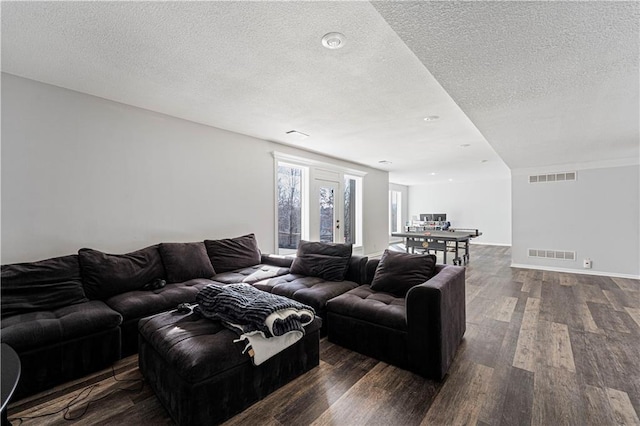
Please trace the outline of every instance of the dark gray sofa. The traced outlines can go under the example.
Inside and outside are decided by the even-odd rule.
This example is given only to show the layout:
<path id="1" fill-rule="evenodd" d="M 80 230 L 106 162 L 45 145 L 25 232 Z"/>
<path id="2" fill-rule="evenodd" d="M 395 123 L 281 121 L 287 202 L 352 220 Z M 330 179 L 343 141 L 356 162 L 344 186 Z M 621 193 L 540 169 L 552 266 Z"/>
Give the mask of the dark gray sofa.
<path id="1" fill-rule="evenodd" d="M 138 323 L 141 318 L 174 309 L 180 303 L 194 303 L 197 293 L 209 283 L 248 283 L 262 290 L 287 297 L 311 306 L 322 319 L 322 334 L 329 333 L 329 339 L 339 344 L 438 380 L 444 376 L 464 333 L 464 268 L 438 265 L 435 278 L 410 290 L 406 299 L 371 290 L 370 286 L 377 263 L 362 256 L 352 255 L 349 246 L 342 275 L 336 276 L 336 269 L 327 263 L 323 245 L 309 242 L 310 253 L 299 253 L 294 264 L 293 259 L 259 253 L 254 234 L 236 238 L 188 243 L 163 243 L 122 255 L 113 255 L 90 249 L 80 249 L 77 255 L 64 256 L 43 261 L 2 266 L 0 339 L 14 348 L 22 361 L 22 376 L 14 397 L 18 399 L 106 367 L 120 358 L 138 352 Z M 166 280 L 164 287 L 151 290 L 143 288 L 156 280 Z"/>
<path id="2" fill-rule="evenodd" d="M 283 295 L 312 306 L 323 320 L 327 301 L 334 296 L 357 286 L 364 280 L 366 257 L 351 256 L 346 278 L 353 281 L 332 282 L 290 273 L 292 258 L 260 254 L 254 234 L 236 238 L 189 243 L 163 243 L 120 255 L 107 254 L 93 249 L 80 249 L 77 255 L 64 256 L 36 262 L 2 265 L 0 339 L 14 348 L 22 361 L 22 376 L 13 399 L 18 399 L 107 367 L 120 358 L 138 352 L 138 321 L 142 318 L 173 309 L 180 303 L 194 303 L 197 293 L 208 284 L 216 282 L 227 284 L 244 282 L 274 293 Z M 153 290 L 143 290 L 145 284 L 158 279 L 166 280 L 166 286 Z M 326 334 L 326 324 L 321 331 Z"/>
<path id="3" fill-rule="evenodd" d="M 465 268 L 458 266 L 436 264 L 433 277 L 420 284 L 413 286 L 403 295 L 374 290 L 371 285 L 379 259 L 372 259 L 367 262 L 367 275 L 365 284 L 330 300 L 327 305 L 328 340 L 342 346 L 433 379 L 441 380 L 448 370 L 466 330 L 465 287 Z"/>
<path id="4" fill-rule="evenodd" d="M 82 285 L 77 255 L 70 255 L 36 262 L 5 265 L 1 266 L 1 341 L 13 347 L 20 357 L 22 368 L 19 384 L 14 395 L 15 400 L 61 383 L 107 367 L 120 358 L 122 316 L 110 308 L 102 301 L 87 299 Z"/>
<path id="5" fill-rule="evenodd" d="M 317 315 L 326 320 L 326 306 L 329 300 L 348 291 L 358 287 L 365 279 L 365 269 L 368 258 L 364 256 L 351 255 L 345 279 L 341 281 L 329 281 L 320 277 L 291 273 L 287 269 L 287 273 L 269 279 L 265 279 L 251 283 L 254 287 L 267 292 L 290 298 L 313 307 Z M 285 258 L 280 260 L 281 264 L 290 267 L 293 262 L 293 258 Z M 265 263 L 272 261 L 275 256 L 267 255 L 263 257 Z M 326 321 L 323 321 L 321 334 L 326 335 Z M 219 281 L 217 275 L 214 280 Z"/>

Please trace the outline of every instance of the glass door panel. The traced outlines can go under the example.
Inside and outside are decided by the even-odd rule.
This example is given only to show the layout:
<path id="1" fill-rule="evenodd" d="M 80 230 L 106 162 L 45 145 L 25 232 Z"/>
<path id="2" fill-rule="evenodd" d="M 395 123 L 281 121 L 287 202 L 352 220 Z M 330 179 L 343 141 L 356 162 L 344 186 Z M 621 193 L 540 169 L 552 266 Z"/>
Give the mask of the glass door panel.
<path id="1" fill-rule="evenodd" d="M 319 187 L 319 207 L 320 221 L 319 225 L 320 229 L 320 236 L 319 240 L 322 242 L 334 242 L 335 238 L 335 223 L 336 219 L 335 208 L 335 194 L 336 192 L 334 187 L 324 185 Z"/>
<path id="2" fill-rule="evenodd" d="M 316 179 L 313 186 L 312 204 L 311 208 L 312 214 L 310 217 L 310 237 L 312 241 L 331 242 L 341 242 L 342 234 L 340 217 L 341 207 L 340 186 L 339 182 Z"/>

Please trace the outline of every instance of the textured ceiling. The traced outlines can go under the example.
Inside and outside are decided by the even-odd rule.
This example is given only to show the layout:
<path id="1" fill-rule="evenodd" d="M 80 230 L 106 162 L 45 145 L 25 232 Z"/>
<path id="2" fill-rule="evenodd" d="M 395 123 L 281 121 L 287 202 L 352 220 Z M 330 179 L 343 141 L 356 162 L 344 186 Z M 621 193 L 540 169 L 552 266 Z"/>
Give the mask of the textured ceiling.
<path id="1" fill-rule="evenodd" d="M 516 168 L 638 157 L 638 3 L 562 2 L 454 2 L 189 2 L 2 2 L 2 71 L 236 132 L 296 146 L 390 171 L 392 182 L 414 184 L 450 179 L 463 180 L 510 176 L 508 166 Z M 320 45 L 322 35 L 336 30 L 345 34 L 348 42 L 341 50 L 327 50 Z M 295 129 L 312 136 L 302 141 L 292 140 L 285 132 Z M 424 122 L 427 115 L 441 116 L 436 122 Z M 391 165 L 379 165 L 380 160 L 392 161 Z"/>
<path id="2" fill-rule="evenodd" d="M 640 52 L 640 2 L 540 2 L 416 2 L 400 3 L 375 2 L 374 6 L 473 122 L 511 169 L 628 159 L 638 162 L 640 142 L 639 56 Z"/>

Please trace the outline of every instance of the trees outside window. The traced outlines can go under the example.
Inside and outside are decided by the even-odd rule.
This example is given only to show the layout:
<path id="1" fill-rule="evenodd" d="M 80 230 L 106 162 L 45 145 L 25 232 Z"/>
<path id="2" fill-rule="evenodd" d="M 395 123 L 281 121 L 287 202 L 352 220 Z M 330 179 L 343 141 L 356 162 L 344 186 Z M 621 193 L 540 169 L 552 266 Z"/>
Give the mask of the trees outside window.
<path id="1" fill-rule="evenodd" d="M 334 232 L 335 210 L 335 201 L 334 197 L 335 195 L 333 189 L 328 187 L 321 187 L 319 195 L 320 213 L 320 242 L 334 242 Z"/>
<path id="2" fill-rule="evenodd" d="M 296 249 L 301 238 L 302 228 L 302 189 L 303 169 L 297 167 L 280 164 L 278 167 L 278 244 L 279 249 Z"/>
<path id="3" fill-rule="evenodd" d="M 357 173 L 351 174 L 344 170 L 321 163 L 316 164 L 311 160 L 274 152 L 276 183 L 275 197 L 276 207 L 276 253 L 283 255 L 295 254 L 301 239 L 317 241 L 352 243 L 355 247 L 362 247 L 362 211 L 363 175 Z"/>
<path id="4" fill-rule="evenodd" d="M 356 220 L 357 201 L 356 200 L 356 179 L 345 175 L 344 182 L 344 239 L 345 243 L 356 244 L 357 227 Z"/>

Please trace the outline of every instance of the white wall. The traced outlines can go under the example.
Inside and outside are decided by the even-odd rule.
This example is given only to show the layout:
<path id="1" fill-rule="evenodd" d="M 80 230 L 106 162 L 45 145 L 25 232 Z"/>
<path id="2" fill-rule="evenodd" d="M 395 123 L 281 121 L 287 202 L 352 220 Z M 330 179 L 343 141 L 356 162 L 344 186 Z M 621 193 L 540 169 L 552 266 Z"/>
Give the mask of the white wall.
<path id="1" fill-rule="evenodd" d="M 637 164 L 618 167 L 597 168 L 577 170 L 577 180 L 569 182 L 541 183 L 528 184 L 528 174 L 572 171 L 577 169 L 551 169 L 537 172 L 514 171 L 512 176 L 513 200 L 513 235 L 512 258 L 513 266 L 535 267 L 540 269 L 567 270 L 583 273 L 640 277 L 640 168 Z M 576 261 L 528 257 L 528 248 L 572 251 L 576 252 Z M 582 260 L 589 257 L 593 263 L 593 269 L 583 270 Z"/>
<path id="2" fill-rule="evenodd" d="M 425 213 L 446 213 L 452 227 L 478 229 L 483 235 L 473 239 L 473 243 L 504 245 L 511 245 L 511 181 L 506 179 L 469 182 L 449 182 L 409 186 L 409 217 Z"/>
<path id="3" fill-rule="evenodd" d="M 73 253 L 83 246 L 120 254 L 163 241 L 200 241 L 206 238 L 225 238 L 255 232 L 263 252 L 273 252 L 275 243 L 274 168 L 273 150 L 362 170 L 368 173 L 364 179 L 364 253 L 374 253 L 383 250 L 388 242 L 388 173 L 258 139 L 206 126 L 2 73 L 2 180 L 1 185 L 2 263 L 29 261 Z"/>

